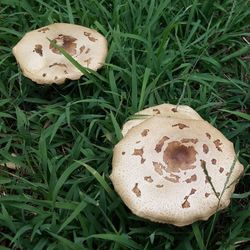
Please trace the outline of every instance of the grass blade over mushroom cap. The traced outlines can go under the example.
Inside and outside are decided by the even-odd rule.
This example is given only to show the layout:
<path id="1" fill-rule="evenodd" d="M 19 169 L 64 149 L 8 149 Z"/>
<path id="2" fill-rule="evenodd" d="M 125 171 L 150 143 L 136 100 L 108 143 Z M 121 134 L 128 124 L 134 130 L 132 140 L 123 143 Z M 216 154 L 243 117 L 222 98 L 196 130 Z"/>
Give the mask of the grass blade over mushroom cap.
<path id="1" fill-rule="evenodd" d="M 129 130 L 125 137 L 115 146 L 113 157 L 111 179 L 115 189 L 129 208 L 137 215 L 148 219 L 154 221 L 182 226 L 190 224 L 198 220 L 206 220 L 219 209 L 227 207 L 230 202 L 230 198 L 234 190 L 236 182 L 244 169 L 237 159 L 232 170 L 231 165 L 235 160 L 235 153 L 233 145 L 223 134 L 207 122 L 203 120 L 184 119 L 174 118 L 163 116 L 155 116 L 147 119 Z M 232 183 L 225 190 L 225 183 Z M 218 197 L 220 198 L 218 209 Z"/>
<path id="2" fill-rule="evenodd" d="M 64 54 L 66 53 L 73 58 L 74 61 L 84 68 L 95 71 L 100 68 L 104 64 L 107 53 L 107 42 L 106 38 L 96 31 L 79 25 L 63 23 L 55 23 L 27 33 L 25 35 L 16 45 L 13 49 L 13 53 L 21 68 L 24 75 L 39 84 L 49 84 L 54 83 L 59 84 L 64 83 L 66 79 L 70 79 L 75 80 L 80 78 L 87 70 L 82 70 L 75 66 L 69 58 Z M 65 53 L 62 52 L 63 49 Z"/>

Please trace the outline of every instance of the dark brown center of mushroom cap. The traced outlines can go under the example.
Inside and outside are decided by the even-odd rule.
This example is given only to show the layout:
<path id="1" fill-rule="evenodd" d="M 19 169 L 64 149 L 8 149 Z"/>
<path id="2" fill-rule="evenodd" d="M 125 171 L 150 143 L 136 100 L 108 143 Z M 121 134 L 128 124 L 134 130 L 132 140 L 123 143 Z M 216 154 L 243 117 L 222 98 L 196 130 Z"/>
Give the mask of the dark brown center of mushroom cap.
<path id="1" fill-rule="evenodd" d="M 71 36 L 69 36 L 61 34 L 52 40 L 52 41 L 63 48 L 66 51 L 72 56 L 76 54 L 76 48 L 77 44 L 75 42 L 77 39 Z M 57 54 L 61 54 L 61 52 L 57 49 L 56 49 L 51 43 L 49 47 L 51 49 L 53 53 Z"/>
<path id="2" fill-rule="evenodd" d="M 171 172 L 178 172 L 182 170 L 192 169 L 196 167 L 192 165 L 196 160 L 196 156 L 197 152 L 195 150 L 193 146 L 186 146 L 182 144 L 178 141 L 175 141 L 168 143 L 168 145 L 164 152 L 163 156 L 163 160 L 167 165 L 168 170 Z"/>

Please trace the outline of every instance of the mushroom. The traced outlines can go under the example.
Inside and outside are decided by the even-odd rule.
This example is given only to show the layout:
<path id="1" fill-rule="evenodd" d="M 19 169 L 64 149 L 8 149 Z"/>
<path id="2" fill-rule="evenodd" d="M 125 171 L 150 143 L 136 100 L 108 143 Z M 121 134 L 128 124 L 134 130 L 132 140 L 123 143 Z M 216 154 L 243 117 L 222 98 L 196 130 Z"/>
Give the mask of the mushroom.
<path id="1" fill-rule="evenodd" d="M 176 105 L 168 104 L 163 104 L 155 106 L 154 106 L 140 111 L 136 113 L 135 112 L 134 119 L 128 121 L 123 125 L 122 132 L 123 136 L 125 136 L 129 130 L 133 127 L 138 125 L 139 124 L 144 121 L 144 120 L 156 115 L 162 116 L 166 116 L 175 118 L 190 119 L 198 120 L 202 120 L 201 116 L 194 110 L 190 107 L 185 105 L 180 105 L 179 104 L 178 109 Z"/>
<path id="2" fill-rule="evenodd" d="M 14 162 L 7 162 L 3 164 L 0 164 L 0 166 L 5 167 L 9 168 L 7 169 L 15 170 L 21 167 L 17 166 Z M 14 153 L 11 153 L 12 158 L 13 157 L 17 157 L 18 156 Z"/>
<path id="3" fill-rule="evenodd" d="M 177 226 L 184 226 L 192 223 L 198 220 L 206 220 L 218 210 L 226 208 L 230 202 L 230 198 L 235 188 L 236 183 L 243 171 L 243 167 L 236 158 L 233 144 L 219 131 L 207 122 L 200 119 L 189 119 L 171 118 L 164 116 L 153 116 L 130 129 L 126 135 L 114 148 L 112 164 L 112 172 L 110 177 L 115 189 L 124 202 L 133 213 L 141 217 L 157 222 L 173 224 Z"/>
<path id="4" fill-rule="evenodd" d="M 13 49 L 13 53 L 22 70 L 24 75 L 39 84 L 53 84 L 51 83 L 62 84 L 67 79 L 75 80 L 80 78 L 83 74 L 57 49 L 53 46 L 50 40 L 59 46 L 60 46 L 69 54 L 81 65 L 92 70 L 97 70 L 104 64 L 107 53 L 107 39 L 95 30 L 78 25 L 63 23 L 55 23 L 44 27 L 40 28 L 27 33 L 24 36 L 16 45 Z"/>

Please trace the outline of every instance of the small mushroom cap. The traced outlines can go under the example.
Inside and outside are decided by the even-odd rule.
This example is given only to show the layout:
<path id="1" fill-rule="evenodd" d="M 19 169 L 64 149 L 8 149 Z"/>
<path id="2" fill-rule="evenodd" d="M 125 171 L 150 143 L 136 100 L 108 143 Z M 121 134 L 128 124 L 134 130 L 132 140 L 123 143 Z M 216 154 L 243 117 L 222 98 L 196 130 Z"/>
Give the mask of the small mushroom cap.
<path id="1" fill-rule="evenodd" d="M 154 106 L 140 111 L 136 113 L 135 114 L 136 118 L 128 121 L 123 125 L 122 132 L 123 136 L 125 136 L 129 130 L 133 127 L 137 126 L 139 124 L 144 121 L 144 120 L 156 115 L 161 116 L 168 116 L 174 118 L 187 119 L 202 120 L 202 117 L 194 110 L 190 107 L 185 105 L 180 105 L 176 109 L 177 105 L 167 104 L 162 104 L 160 105 Z"/>
<path id="2" fill-rule="evenodd" d="M 13 49 L 13 53 L 22 70 L 24 75 L 39 84 L 50 84 L 54 83 L 59 84 L 64 83 L 66 79 L 70 79 L 75 80 L 80 78 L 83 74 L 63 55 L 55 48 L 52 45 L 48 39 L 51 40 L 61 47 L 83 66 L 92 70 L 96 70 L 102 66 L 105 61 L 107 53 L 107 42 L 106 38 L 95 30 L 78 25 L 63 23 L 55 23 L 27 33 L 24 36 L 16 45 Z"/>
<path id="3" fill-rule="evenodd" d="M 15 170 L 21 167 L 17 166 L 14 162 L 7 162 L 3 164 L 0 164 L 0 166 L 6 167 L 10 169 Z M 13 157 L 17 157 L 17 155 L 15 153 L 11 153 L 12 158 Z"/>
<path id="4" fill-rule="evenodd" d="M 141 217 L 157 222 L 173 224 L 177 226 L 182 226 L 190 224 L 198 220 L 206 220 L 218 210 L 222 209 L 228 206 L 237 181 L 243 171 L 243 167 L 236 158 L 233 144 L 219 131 L 207 122 L 203 120 L 179 119 L 175 119 L 162 116 L 154 116 L 129 130 L 125 137 L 115 146 L 113 155 L 111 179 L 115 189 L 127 206 L 131 209 L 133 213 Z"/>

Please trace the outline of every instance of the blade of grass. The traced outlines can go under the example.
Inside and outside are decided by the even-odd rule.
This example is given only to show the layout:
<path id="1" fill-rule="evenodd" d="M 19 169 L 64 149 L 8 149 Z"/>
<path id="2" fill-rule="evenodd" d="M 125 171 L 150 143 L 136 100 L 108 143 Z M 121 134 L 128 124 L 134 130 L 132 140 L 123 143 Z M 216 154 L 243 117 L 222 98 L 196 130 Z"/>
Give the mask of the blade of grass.
<path id="1" fill-rule="evenodd" d="M 145 97 L 145 92 L 148 82 L 151 71 L 151 69 L 147 68 L 146 67 L 144 74 L 144 75 L 141 91 L 139 102 L 138 110 L 141 110 L 143 108 L 145 101 L 146 95 Z"/>
<path id="2" fill-rule="evenodd" d="M 77 162 L 76 162 L 74 163 L 65 170 L 61 175 L 56 184 L 52 194 L 52 198 L 53 204 L 55 204 L 57 196 L 59 192 L 59 191 L 65 183 L 69 176 L 76 170 L 80 167 L 82 166 Z"/>
<path id="3" fill-rule="evenodd" d="M 59 116 L 59 117 L 53 126 L 53 130 L 52 130 L 50 138 L 49 143 L 51 143 L 58 130 L 66 120 L 66 115 L 64 112 L 63 114 Z"/>
<path id="4" fill-rule="evenodd" d="M 122 139 L 123 136 L 122 135 L 121 130 L 117 121 L 112 112 L 110 112 L 110 114 L 113 126 L 115 130 L 116 137 L 118 141 Z"/>
<path id="5" fill-rule="evenodd" d="M 199 226 L 197 222 L 195 223 L 193 223 L 192 226 L 193 232 L 195 236 L 196 240 L 200 250 L 204 250 L 206 249 L 204 243 L 201 232 L 199 228 Z"/>
<path id="6" fill-rule="evenodd" d="M 248 45 L 242 48 L 237 51 L 234 52 L 229 55 L 228 55 L 221 59 L 221 62 L 225 62 L 234 58 L 239 57 L 249 52 L 250 50 L 250 45 Z"/>
<path id="7" fill-rule="evenodd" d="M 74 24 L 74 16 L 72 12 L 71 4 L 69 0 L 66 0 L 67 11 L 69 19 L 69 22 L 72 24 Z"/>
<path id="8" fill-rule="evenodd" d="M 237 116 L 246 120 L 250 121 L 250 115 L 245 113 L 243 113 L 239 111 L 233 111 L 222 109 L 219 110 L 225 112 L 226 112 Z"/>
<path id="9" fill-rule="evenodd" d="M 85 249 L 84 250 L 87 248 L 84 248 L 81 246 L 80 245 L 73 242 L 69 240 L 68 239 L 54 233 L 47 231 L 48 233 L 49 234 L 56 239 L 57 239 L 58 242 L 63 246 L 67 247 L 67 249 L 76 250 L 82 250 Z"/>
<path id="10" fill-rule="evenodd" d="M 245 199 L 249 197 L 250 195 L 250 191 L 247 192 L 239 194 L 234 193 L 232 196 L 233 199 Z"/>
<path id="11" fill-rule="evenodd" d="M 136 65 L 136 61 L 134 53 L 134 51 L 132 51 L 132 57 L 131 74 L 131 98 L 132 108 L 134 112 L 133 112 L 134 114 L 137 110 L 138 96 L 137 76 Z"/>
<path id="12" fill-rule="evenodd" d="M 120 104 L 119 98 L 118 87 L 117 89 L 116 81 L 114 75 L 114 73 L 112 69 L 110 69 L 109 74 L 109 81 L 110 87 L 112 92 L 111 92 L 113 97 L 115 106 L 118 107 L 119 107 L 119 102 Z"/>
<path id="13" fill-rule="evenodd" d="M 92 239 L 90 238 L 99 239 L 108 240 L 113 241 L 120 244 L 121 245 L 128 248 L 129 249 L 137 250 L 141 249 L 141 246 L 137 244 L 137 243 L 130 239 L 129 238 L 127 235 L 123 234 L 124 235 L 120 235 L 105 233 L 107 234 L 95 234 L 88 237 L 84 240 Z"/>
<path id="14" fill-rule="evenodd" d="M 103 177 L 94 169 L 90 166 L 82 162 L 78 161 L 77 162 L 77 163 L 86 168 L 95 178 L 100 184 L 104 190 L 105 190 L 112 200 L 115 200 L 116 198 L 116 196 L 114 192 L 109 186 L 107 182 L 105 181 L 104 177 Z"/>
<path id="15" fill-rule="evenodd" d="M 82 201 L 75 209 L 70 215 L 64 222 L 61 226 L 57 233 L 59 234 L 63 229 L 77 217 L 87 205 L 88 204 L 84 201 Z"/>

